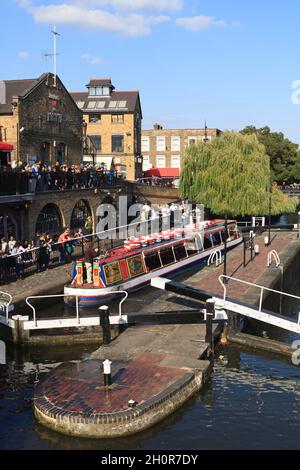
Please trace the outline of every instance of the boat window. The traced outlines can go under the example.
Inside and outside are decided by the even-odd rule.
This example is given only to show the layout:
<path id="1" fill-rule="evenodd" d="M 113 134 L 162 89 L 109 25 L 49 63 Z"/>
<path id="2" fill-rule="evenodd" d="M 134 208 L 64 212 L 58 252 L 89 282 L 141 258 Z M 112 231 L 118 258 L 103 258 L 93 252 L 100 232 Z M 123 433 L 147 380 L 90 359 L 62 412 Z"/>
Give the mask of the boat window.
<path id="1" fill-rule="evenodd" d="M 205 250 L 211 248 L 212 246 L 212 244 L 211 239 L 209 235 L 205 235 L 204 238 L 204 248 Z"/>
<path id="2" fill-rule="evenodd" d="M 216 234 L 215 232 L 212 236 L 214 246 L 217 246 L 221 244 L 222 242 L 221 237 L 220 239 L 220 234 L 218 231 Z"/>
<path id="3" fill-rule="evenodd" d="M 198 248 L 196 244 L 195 239 L 192 241 L 187 241 L 185 245 L 189 255 L 194 255 L 192 254 L 198 253 Z"/>
<path id="4" fill-rule="evenodd" d="M 175 262 L 174 255 L 172 249 L 170 248 L 171 249 L 163 250 L 160 253 L 160 254 L 163 265 L 164 266 L 171 264 Z"/>
<path id="5" fill-rule="evenodd" d="M 153 254 L 146 255 L 145 258 L 145 263 L 148 270 L 152 271 L 157 269 L 161 267 L 161 263 L 159 258 L 158 253 L 151 253 Z"/>
<path id="6" fill-rule="evenodd" d="M 175 247 L 174 246 L 174 250 L 176 258 L 177 261 L 181 260 L 187 257 L 187 254 L 184 245 L 180 245 Z"/>
<path id="7" fill-rule="evenodd" d="M 201 235 L 199 234 L 197 234 L 196 237 L 196 243 L 199 251 L 203 251 L 204 247 L 203 246 L 203 240 Z"/>
<path id="8" fill-rule="evenodd" d="M 220 232 L 221 237 L 222 239 L 223 244 L 226 238 L 227 241 L 230 236 L 229 233 L 228 229 L 226 233 L 225 231 Z"/>

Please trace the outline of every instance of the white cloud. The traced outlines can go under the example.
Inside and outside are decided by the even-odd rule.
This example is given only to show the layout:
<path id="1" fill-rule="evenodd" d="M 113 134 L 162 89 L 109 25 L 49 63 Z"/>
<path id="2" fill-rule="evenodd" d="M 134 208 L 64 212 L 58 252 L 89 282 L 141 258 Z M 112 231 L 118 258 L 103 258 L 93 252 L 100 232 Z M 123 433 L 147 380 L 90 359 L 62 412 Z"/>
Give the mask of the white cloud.
<path id="1" fill-rule="evenodd" d="M 37 23 L 43 23 L 73 25 L 81 27 L 90 28 L 98 30 L 111 32 L 130 37 L 146 35 L 151 32 L 151 26 L 157 24 L 170 21 L 170 16 L 147 16 L 142 14 L 134 13 L 120 14 L 101 9 L 89 9 L 83 6 L 67 4 L 50 5 L 30 6 L 26 3 L 26 9 L 33 17 Z"/>
<path id="2" fill-rule="evenodd" d="M 82 6 L 98 6 L 109 5 L 115 7 L 116 9 L 129 10 L 141 10 L 145 9 L 155 11 L 161 11 L 165 10 L 170 11 L 180 11 L 183 7 L 183 0 L 69 0 L 69 4 L 70 3 L 76 4 Z"/>
<path id="3" fill-rule="evenodd" d="M 208 16 L 195 16 L 193 17 L 184 17 L 176 19 L 176 25 L 180 26 L 189 31 L 195 32 L 197 31 L 208 30 L 214 27 L 224 27 L 228 25 L 222 20 L 218 20 L 214 17 Z"/>
<path id="4" fill-rule="evenodd" d="M 29 53 L 27 51 L 23 51 L 18 53 L 18 58 L 22 60 L 27 60 L 29 57 Z"/>
<path id="5" fill-rule="evenodd" d="M 100 57 L 94 56 L 88 53 L 85 53 L 81 55 L 81 59 L 84 60 L 88 61 L 90 64 L 95 65 L 104 64 L 104 60 Z"/>

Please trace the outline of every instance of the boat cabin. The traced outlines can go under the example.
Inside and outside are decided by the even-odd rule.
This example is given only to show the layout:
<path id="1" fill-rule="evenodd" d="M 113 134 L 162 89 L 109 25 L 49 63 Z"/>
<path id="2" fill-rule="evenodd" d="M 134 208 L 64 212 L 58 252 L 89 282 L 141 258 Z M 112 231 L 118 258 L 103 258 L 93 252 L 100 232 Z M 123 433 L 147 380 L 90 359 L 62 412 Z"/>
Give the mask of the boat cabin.
<path id="1" fill-rule="evenodd" d="M 107 256 L 98 258 L 94 260 L 93 269 L 93 286 L 99 288 L 103 288 L 117 285 L 148 273 L 157 271 L 197 255 L 213 248 L 217 248 L 224 244 L 225 238 L 229 241 L 239 237 L 235 221 L 228 221 L 228 231 L 226 234 L 224 225 L 218 221 L 213 221 L 206 225 L 205 229 L 199 232 L 199 228 L 185 229 L 172 229 L 168 231 L 158 233 L 147 237 L 133 238 L 124 242 L 124 247 L 114 250 Z M 85 286 L 83 272 L 85 259 L 78 259 L 75 264 L 73 279 L 72 283 L 74 287 L 81 287 Z"/>

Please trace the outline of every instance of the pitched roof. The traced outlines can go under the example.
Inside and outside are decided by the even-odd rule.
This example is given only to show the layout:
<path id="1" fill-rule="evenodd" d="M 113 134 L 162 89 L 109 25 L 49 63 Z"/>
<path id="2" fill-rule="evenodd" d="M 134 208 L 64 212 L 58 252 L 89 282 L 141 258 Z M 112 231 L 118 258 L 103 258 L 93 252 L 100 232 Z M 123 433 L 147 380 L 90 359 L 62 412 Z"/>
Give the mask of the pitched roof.
<path id="1" fill-rule="evenodd" d="M 91 78 L 89 84 L 85 85 L 88 87 L 110 87 L 114 88 L 114 86 L 113 86 L 110 78 L 99 78 L 101 79 L 95 78 Z"/>
<path id="2" fill-rule="evenodd" d="M 31 79 L 9 80 L 0 80 L 0 114 L 5 114 L 12 113 L 12 108 L 11 104 L 14 96 L 20 97 L 24 97 L 36 86 L 47 77 L 48 73 L 43 73 L 40 77 Z"/>
<path id="3" fill-rule="evenodd" d="M 139 102 L 139 91 L 112 91 L 110 96 L 105 97 L 99 96 L 89 96 L 87 92 L 69 92 L 73 98 L 77 103 L 84 102 L 83 106 L 79 106 L 83 111 L 103 113 L 110 112 L 108 113 L 116 112 L 120 112 L 131 113 L 135 112 L 137 106 Z M 123 102 L 124 106 L 116 106 L 115 108 L 110 105 L 111 102 Z M 101 101 L 101 106 L 97 107 L 90 107 L 88 103 L 97 103 Z"/>

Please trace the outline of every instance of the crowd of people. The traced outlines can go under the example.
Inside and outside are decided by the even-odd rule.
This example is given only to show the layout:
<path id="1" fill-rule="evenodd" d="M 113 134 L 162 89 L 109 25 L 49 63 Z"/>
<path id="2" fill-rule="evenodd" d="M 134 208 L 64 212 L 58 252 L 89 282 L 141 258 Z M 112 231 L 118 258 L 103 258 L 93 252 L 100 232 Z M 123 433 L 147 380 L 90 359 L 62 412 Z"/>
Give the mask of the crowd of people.
<path id="1" fill-rule="evenodd" d="M 51 237 L 49 233 L 37 233 L 35 239 L 29 242 L 28 240 L 18 241 L 12 235 L 8 239 L 1 237 L 0 254 L 0 284 L 4 284 L 12 280 L 23 278 L 28 268 L 33 268 L 33 272 L 40 272 L 49 268 L 51 264 L 57 263 L 62 264 L 71 262 L 73 253 L 76 247 L 82 248 L 83 239 L 92 231 L 90 227 L 90 218 L 88 218 L 84 229 L 80 228 L 73 231 L 68 227 L 58 236 Z"/>
<path id="2" fill-rule="evenodd" d="M 29 164 L 25 162 L 19 162 L 13 170 L 10 164 L 0 168 L 3 173 L 18 173 L 27 174 L 30 187 L 30 192 L 53 190 L 62 190 L 83 189 L 96 188 L 100 187 L 104 184 L 114 185 L 118 177 L 116 170 L 107 170 L 104 163 L 97 165 L 90 164 L 86 165 L 81 164 L 68 166 L 68 165 L 56 163 L 55 165 L 50 165 L 40 162 Z"/>

